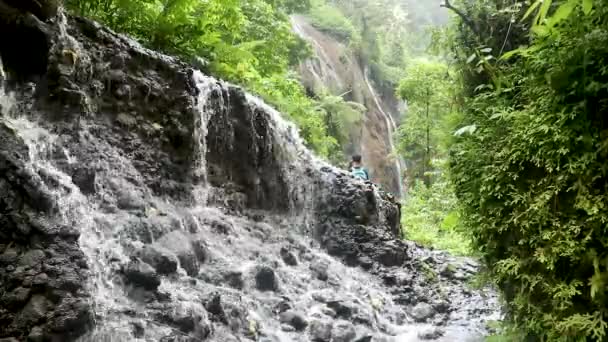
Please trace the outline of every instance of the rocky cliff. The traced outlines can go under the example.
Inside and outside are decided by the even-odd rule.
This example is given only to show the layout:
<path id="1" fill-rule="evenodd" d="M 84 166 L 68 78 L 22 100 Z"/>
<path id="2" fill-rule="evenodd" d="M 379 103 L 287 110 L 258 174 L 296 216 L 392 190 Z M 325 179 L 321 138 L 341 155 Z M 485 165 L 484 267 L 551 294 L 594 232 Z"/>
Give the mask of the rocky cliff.
<path id="1" fill-rule="evenodd" d="M 13 11 L 0 14 L 0 28 L 12 30 L 11 40 L 0 44 L 0 52 L 9 81 L 0 87 L 0 328 L 0 341 L 243 341 L 415 341 L 419 339 L 461 340 L 485 334 L 484 322 L 496 312 L 496 300 L 491 292 L 469 290 L 462 284 L 477 271 L 475 263 L 426 250 L 398 240 L 399 214 L 396 206 L 379 195 L 368 185 L 352 179 L 345 172 L 319 161 L 303 146 L 294 127 L 282 120 L 279 113 L 237 87 L 208 77 L 178 60 L 145 49 L 89 20 L 58 15 L 34 15 L 26 8 L 0 1 L 0 5 Z M 18 41 L 29 43 L 25 49 L 13 49 Z"/>
<path id="2" fill-rule="evenodd" d="M 311 44 L 314 55 L 299 66 L 299 73 L 304 84 L 311 93 L 325 88 L 335 95 L 342 95 L 346 100 L 359 103 L 365 106 L 366 110 L 362 122 L 350 132 L 350 144 L 345 146 L 344 153 L 350 155 L 357 153 L 361 154 L 370 170 L 375 182 L 382 185 L 387 190 L 397 195 L 402 195 L 402 167 L 396 153 L 393 141 L 393 135 L 400 121 L 403 110 L 401 102 L 395 97 L 393 89 L 382 89 L 376 86 L 370 78 L 367 66 L 362 63 L 345 44 L 340 42 L 335 38 L 318 30 L 310 24 L 304 16 L 295 15 L 291 18 L 294 31 Z"/>

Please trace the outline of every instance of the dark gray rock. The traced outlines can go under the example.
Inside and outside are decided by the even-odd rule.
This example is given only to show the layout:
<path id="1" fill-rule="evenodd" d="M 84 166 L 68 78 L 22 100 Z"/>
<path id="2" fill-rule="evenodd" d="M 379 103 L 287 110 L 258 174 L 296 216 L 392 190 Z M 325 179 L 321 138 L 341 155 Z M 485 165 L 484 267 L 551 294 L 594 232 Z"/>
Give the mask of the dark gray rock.
<path id="1" fill-rule="evenodd" d="M 318 342 L 330 342 L 332 335 L 332 325 L 330 322 L 326 322 L 317 320 L 313 320 L 310 324 L 310 329 L 309 329 L 311 341 Z"/>
<path id="2" fill-rule="evenodd" d="M 297 331 L 301 331 L 305 330 L 308 325 L 308 323 L 302 314 L 295 311 L 290 310 L 280 314 L 280 322 L 291 326 Z"/>
<path id="3" fill-rule="evenodd" d="M 418 303 L 413 309 L 411 313 L 412 316 L 416 321 L 420 322 L 424 322 L 430 318 L 435 315 L 435 311 L 431 305 L 427 303 Z"/>
<path id="4" fill-rule="evenodd" d="M 428 328 L 418 333 L 418 337 L 422 340 L 434 340 L 438 339 L 444 335 L 444 331 L 438 328 L 434 327 L 430 328 Z"/>
<path id="5" fill-rule="evenodd" d="M 354 312 L 354 311 L 351 305 L 344 301 L 336 300 L 334 301 L 330 301 L 326 303 L 327 306 L 333 310 L 336 314 L 336 316 L 345 319 L 350 319 Z"/>
<path id="6" fill-rule="evenodd" d="M 256 288 L 261 291 L 278 291 L 279 287 L 278 280 L 273 269 L 267 266 L 263 266 L 258 269 L 255 278 Z"/>
<path id="7" fill-rule="evenodd" d="M 192 248 L 195 254 L 198 261 L 202 264 L 208 261 L 209 257 L 209 250 L 206 244 L 203 240 L 199 239 L 198 240 L 192 241 Z"/>
<path id="8" fill-rule="evenodd" d="M 322 260 L 317 260 L 312 262 L 310 266 L 310 270 L 312 271 L 314 277 L 322 281 L 326 281 L 329 279 L 328 272 L 328 267 L 329 267 L 328 263 Z"/>
<path id="9" fill-rule="evenodd" d="M 351 322 L 345 321 L 339 321 L 334 324 L 332 330 L 332 342 L 353 342 L 356 337 L 356 333 L 355 328 Z"/>
<path id="10" fill-rule="evenodd" d="M 151 245 L 144 248 L 141 254 L 141 259 L 145 262 L 154 267 L 157 272 L 162 275 L 168 275 L 176 272 L 178 267 L 179 260 L 175 255 L 168 251 L 160 247 Z"/>
<path id="11" fill-rule="evenodd" d="M 236 289 L 243 289 L 244 287 L 244 283 L 243 276 L 242 272 L 238 271 L 231 271 L 233 272 L 229 272 L 224 275 L 224 279 L 229 286 Z"/>
<path id="12" fill-rule="evenodd" d="M 294 253 L 291 252 L 288 248 L 284 247 L 282 247 L 280 251 L 280 255 L 286 265 L 293 266 L 297 266 L 298 262 L 297 258 Z"/>
<path id="13" fill-rule="evenodd" d="M 135 259 L 130 262 L 123 271 L 128 282 L 136 286 L 142 287 L 147 290 L 154 291 L 160 286 L 161 282 L 160 278 L 152 266 L 138 259 Z"/>

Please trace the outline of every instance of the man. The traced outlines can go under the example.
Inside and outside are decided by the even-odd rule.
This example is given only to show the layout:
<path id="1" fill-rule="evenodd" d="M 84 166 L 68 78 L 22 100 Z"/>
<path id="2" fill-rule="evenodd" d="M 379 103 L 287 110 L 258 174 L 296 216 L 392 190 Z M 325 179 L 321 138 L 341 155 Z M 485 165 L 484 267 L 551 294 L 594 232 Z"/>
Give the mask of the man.
<path id="1" fill-rule="evenodd" d="M 362 166 L 362 157 L 359 155 L 354 155 L 353 157 L 352 155 L 352 160 L 350 166 L 350 171 L 352 176 L 363 180 L 370 180 L 369 174 L 367 170 Z"/>

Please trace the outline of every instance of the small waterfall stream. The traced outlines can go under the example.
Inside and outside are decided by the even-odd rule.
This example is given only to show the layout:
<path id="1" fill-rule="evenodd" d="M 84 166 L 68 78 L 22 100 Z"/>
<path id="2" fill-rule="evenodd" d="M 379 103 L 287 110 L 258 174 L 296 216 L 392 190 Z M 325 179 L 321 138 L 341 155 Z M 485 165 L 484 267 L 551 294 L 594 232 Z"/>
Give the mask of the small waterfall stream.
<path id="1" fill-rule="evenodd" d="M 399 197 L 402 198 L 404 197 L 403 181 L 402 179 L 403 175 L 402 169 L 402 165 L 399 156 L 397 158 L 398 152 L 395 146 L 393 135 L 397 130 L 397 126 L 392 116 L 384 111 L 381 105 L 377 95 L 369 80 L 369 73 L 367 69 L 364 72 L 364 78 L 367 86 L 369 90 L 373 97 L 376 106 L 385 119 L 387 130 L 387 138 L 389 141 L 392 157 L 395 159 L 394 164 L 397 171 L 398 179 L 397 181 L 399 189 Z"/>

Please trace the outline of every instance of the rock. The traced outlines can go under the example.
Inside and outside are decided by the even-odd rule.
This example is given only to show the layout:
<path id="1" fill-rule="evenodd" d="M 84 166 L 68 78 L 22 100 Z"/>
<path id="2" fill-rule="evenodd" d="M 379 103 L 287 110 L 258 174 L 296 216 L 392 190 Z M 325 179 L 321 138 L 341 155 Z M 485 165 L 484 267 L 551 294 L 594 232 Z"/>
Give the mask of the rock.
<path id="1" fill-rule="evenodd" d="M 21 313 L 19 319 L 21 321 L 20 324 L 33 325 L 37 324 L 41 320 L 46 316 L 48 309 L 49 304 L 44 296 L 40 295 L 34 295 L 30 300 Z"/>
<path id="2" fill-rule="evenodd" d="M 184 251 L 177 256 L 180 262 L 180 266 L 184 269 L 189 276 L 194 277 L 199 274 L 200 266 L 197 258 L 193 251 Z"/>
<path id="3" fill-rule="evenodd" d="M 205 308 L 211 315 L 212 313 L 212 318 L 224 324 L 229 324 L 223 307 L 221 301 L 221 295 L 217 293 L 213 295 L 212 299 L 205 304 Z"/>
<path id="4" fill-rule="evenodd" d="M 348 304 L 343 301 L 335 300 L 337 301 L 330 301 L 326 303 L 327 306 L 333 310 L 336 314 L 336 316 L 345 319 L 350 319 L 353 314 L 353 310 Z"/>
<path id="5" fill-rule="evenodd" d="M 197 256 L 190 238 L 184 231 L 176 230 L 165 235 L 159 239 L 158 244 L 169 251 L 170 251 L 176 255 L 180 263 L 180 267 L 184 269 L 189 276 L 194 277 L 198 275 L 200 267 Z"/>
<path id="6" fill-rule="evenodd" d="M 357 339 L 355 342 L 372 342 L 373 336 L 369 335 L 368 336 L 364 336 Z"/>
<path id="7" fill-rule="evenodd" d="M 209 250 L 206 244 L 203 240 L 199 239 L 199 240 L 192 241 L 192 248 L 195 254 L 197 259 L 201 264 L 207 262 L 209 258 Z"/>
<path id="8" fill-rule="evenodd" d="M 147 263 L 154 267 L 157 272 L 162 275 L 168 275 L 176 272 L 178 267 L 179 260 L 175 255 L 168 251 L 160 247 L 156 246 L 146 246 L 142 252 L 142 260 Z"/>
<path id="9" fill-rule="evenodd" d="M 327 262 L 318 260 L 313 262 L 310 266 L 310 268 L 313 273 L 314 277 L 322 281 L 327 281 L 329 277 L 328 276 L 328 268 L 329 266 Z"/>
<path id="10" fill-rule="evenodd" d="M 230 287 L 234 288 L 239 290 L 244 288 L 244 283 L 243 276 L 242 272 L 238 271 L 232 271 L 224 275 L 224 279 Z"/>
<path id="11" fill-rule="evenodd" d="M 413 309 L 411 314 L 414 319 L 418 322 L 424 322 L 435 314 L 435 312 L 433 308 L 430 304 L 426 303 L 418 303 Z"/>
<path id="12" fill-rule="evenodd" d="M 145 323 L 142 321 L 136 321 L 131 323 L 132 327 L 133 336 L 136 338 L 143 338 L 145 333 Z"/>
<path id="13" fill-rule="evenodd" d="M 280 251 L 280 255 L 286 265 L 292 266 L 296 266 L 298 265 L 298 261 L 295 255 L 285 247 L 282 247 Z"/>
<path id="14" fill-rule="evenodd" d="M 431 327 L 424 330 L 418 333 L 418 337 L 422 340 L 435 340 L 443 336 L 444 335 L 444 331 L 440 329 L 435 327 Z"/>
<path id="15" fill-rule="evenodd" d="M 352 323 L 345 321 L 340 321 L 335 323 L 333 327 L 331 335 L 332 337 L 331 342 L 351 342 L 356 338 L 356 333 L 355 328 Z"/>
<path id="16" fill-rule="evenodd" d="M 31 329 L 30 333 L 27 338 L 27 342 L 44 342 L 45 336 L 43 328 L 40 326 L 36 326 Z"/>
<path id="17" fill-rule="evenodd" d="M 30 288 L 19 287 L 8 294 L 5 294 L 2 298 L 2 304 L 9 308 L 20 308 L 24 306 L 27 302 L 29 298 L 30 294 Z"/>
<path id="18" fill-rule="evenodd" d="M 27 252 L 26 254 L 22 255 L 19 261 L 19 265 L 22 266 L 30 267 L 34 267 L 41 264 L 46 257 L 44 251 L 38 249 L 34 249 Z"/>
<path id="19" fill-rule="evenodd" d="M 285 332 L 294 332 L 297 330 L 294 327 L 288 324 L 281 324 L 281 330 Z"/>
<path id="20" fill-rule="evenodd" d="M 332 335 L 332 324 L 328 322 L 318 321 L 320 320 L 313 320 L 310 325 L 310 332 L 311 340 L 315 342 L 330 342 Z"/>
<path id="21" fill-rule="evenodd" d="M 256 288 L 261 291 L 277 291 L 279 288 L 277 279 L 275 273 L 273 269 L 267 266 L 262 266 L 257 272 L 255 276 Z"/>
<path id="22" fill-rule="evenodd" d="M 366 270 L 370 270 L 373 266 L 373 260 L 370 258 L 366 256 L 361 256 L 363 257 L 359 257 L 358 262 L 361 266 L 362 268 Z"/>
<path id="23" fill-rule="evenodd" d="M 142 287 L 147 290 L 154 291 L 160 286 L 161 282 L 160 278 L 152 266 L 138 259 L 136 259 L 131 261 L 123 271 L 127 279 L 127 281 L 136 286 Z"/>
<path id="24" fill-rule="evenodd" d="M 297 331 L 303 331 L 308 325 L 308 323 L 301 313 L 290 310 L 280 314 L 280 322 L 286 324 L 291 325 Z"/>

